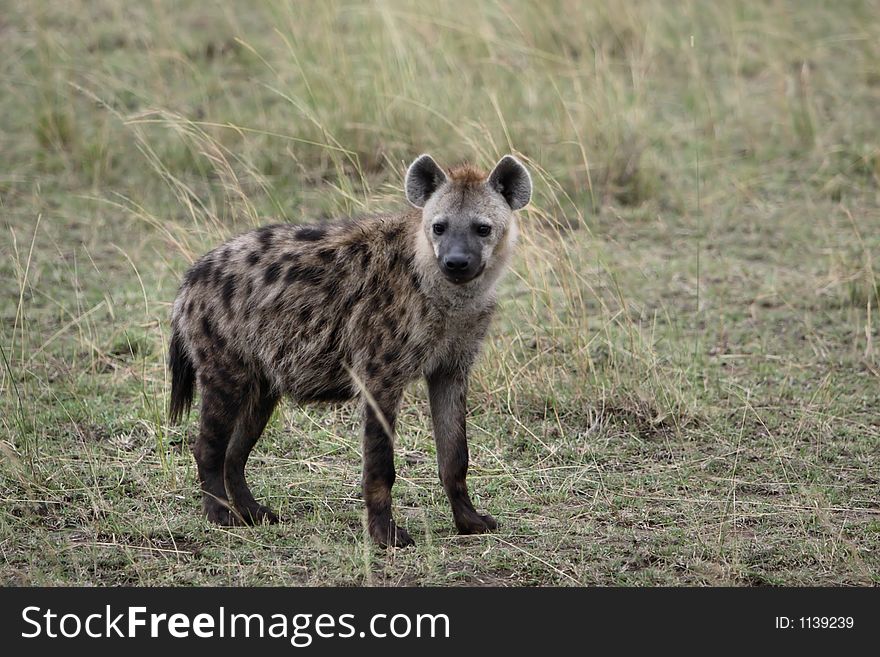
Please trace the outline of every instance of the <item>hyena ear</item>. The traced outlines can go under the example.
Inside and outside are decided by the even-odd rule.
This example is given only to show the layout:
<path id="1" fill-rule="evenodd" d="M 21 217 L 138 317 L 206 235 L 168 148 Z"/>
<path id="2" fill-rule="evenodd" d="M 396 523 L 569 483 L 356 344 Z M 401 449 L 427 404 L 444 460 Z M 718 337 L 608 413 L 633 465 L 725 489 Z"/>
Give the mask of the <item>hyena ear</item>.
<path id="1" fill-rule="evenodd" d="M 512 210 L 517 210 L 526 206 L 530 202 L 532 191 L 532 181 L 530 175 L 524 166 L 513 155 L 506 155 L 498 162 L 488 178 L 488 184 L 503 196 Z"/>
<path id="2" fill-rule="evenodd" d="M 424 153 L 414 160 L 408 168 L 405 179 L 405 190 L 407 199 L 414 207 L 423 208 L 432 194 L 447 180 L 447 176 L 430 155 Z"/>

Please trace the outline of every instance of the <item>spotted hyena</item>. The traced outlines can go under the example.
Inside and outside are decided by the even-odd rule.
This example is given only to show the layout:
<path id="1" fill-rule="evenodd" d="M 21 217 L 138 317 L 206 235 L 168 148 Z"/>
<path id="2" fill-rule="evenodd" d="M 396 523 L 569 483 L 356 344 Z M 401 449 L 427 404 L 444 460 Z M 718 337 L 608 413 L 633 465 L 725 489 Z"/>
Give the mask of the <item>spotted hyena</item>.
<path id="1" fill-rule="evenodd" d="M 269 225 L 234 238 L 200 258 L 187 272 L 173 306 L 169 361 L 172 374 L 170 417 L 176 422 L 191 406 L 196 381 L 201 394 L 200 430 L 194 448 L 207 519 L 222 524 L 277 522 L 276 514 L 255 500 L 243 476 L 247 458 L 282 395 L 301 403 L 361 399 L 364 417 L 362 482 L 370 535 L 380 545 L 407 546 L 414 541 L 392 518 L 391 490 L 395 479 L 392 436 L 405 386 L 422 375 L 427 380 L 441 482 L 449 498 L 457 530 L 462 533 L 480 533 L 497 527 L 493 517 L 476 512 L 467 490 L 466 396 L 468 377 L 494 310 L 497 283 L 509 260 L 518 232 L 514 212 L 529 203 L 532 187 L 530 176 L 518 159 L 505 155 L 488 175 L 468 165 L 443 171 L 429 155 L 422 155 L 409 166 L 405 182 L 406 199 L 419 210 L 313 225 Z"/>

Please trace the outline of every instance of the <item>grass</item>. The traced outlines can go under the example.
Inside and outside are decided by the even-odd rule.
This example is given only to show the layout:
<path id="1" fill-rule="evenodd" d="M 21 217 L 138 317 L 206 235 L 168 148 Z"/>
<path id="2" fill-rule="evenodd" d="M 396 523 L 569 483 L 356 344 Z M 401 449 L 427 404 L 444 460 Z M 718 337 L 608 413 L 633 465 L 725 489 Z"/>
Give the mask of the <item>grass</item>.
<path id="1" fill-rule="evenodd" d="M 0 348 L 0 582 L 7 584 L 193 585 L 867 585 L 880 583 L 880 364 L 878 360 L 880 217 L 880 22 L 871 2 L 587 3 L 466 2 L 432 15 L 418 2 L 235 3 L 7 2 L 0 12 L 0 218 Z M 225 530 L 199 519 L 197 481 L 189 448 L 197 418 L 178 428 L 166 423 L 168 317 L 178 281 L 191 260 L 226 237 L 272 219 L 296 222 L 402 206 L 401 177 L 408 160 L 426 150 L 445 163 L 466 159 L 488 167 L 504 152 L 517 152 L 533 170 L 537 195 L 521 219 L 523 238 L 513 270 L 504 281 L 497 320 L 473 381 L 470 402 L 471 487 L 477 503 L 500 520 L 498 533 L 476 537 L 456 537 L 437 475 L 424 385 L 410 389 L 397 435 L 396 515 L 419 543 L 413 550 L 382 552 L 365 541 L 359 493 L 359 437 L 355 407 L 281 407 L 258 446 L 248 472 L 252 488 L 284 516 L 280 526 Z"/>

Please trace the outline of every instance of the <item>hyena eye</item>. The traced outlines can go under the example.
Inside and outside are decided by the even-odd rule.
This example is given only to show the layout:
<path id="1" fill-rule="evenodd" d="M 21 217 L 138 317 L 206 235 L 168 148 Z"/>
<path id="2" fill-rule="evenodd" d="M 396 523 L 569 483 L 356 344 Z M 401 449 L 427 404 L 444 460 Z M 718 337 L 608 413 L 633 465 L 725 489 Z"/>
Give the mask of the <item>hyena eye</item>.
<path id="1" fill-rule="evenodd" d="M 434 235 L 442 235 L 446 229 L 446 225 L 441 223 L 434 223 L 432 227 Z"/>
<path id="2" fill-rule="evenodd" d="M 492 228 L 490 225 L 477 225 L 476 230 L 477 234 L 482 237 L 485 237 L 491 234 Z"/>

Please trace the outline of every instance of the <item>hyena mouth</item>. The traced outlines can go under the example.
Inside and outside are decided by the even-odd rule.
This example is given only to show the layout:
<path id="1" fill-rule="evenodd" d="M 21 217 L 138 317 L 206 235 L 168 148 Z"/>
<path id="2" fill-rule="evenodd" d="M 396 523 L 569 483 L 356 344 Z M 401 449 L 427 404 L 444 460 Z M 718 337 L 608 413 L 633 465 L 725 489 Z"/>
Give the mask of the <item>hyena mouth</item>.
<path id="1" fill-rule="evenodd" d="M 469 274 L 458 275 L 458 276 L 449 274 L 444 271 L 444 276 L 451 282 L 456 285 L 464 285 L 478 278 L 483 272 L 485 268 L 485 263 L 483 263 L 476 272 L 471 275 Z"/>

